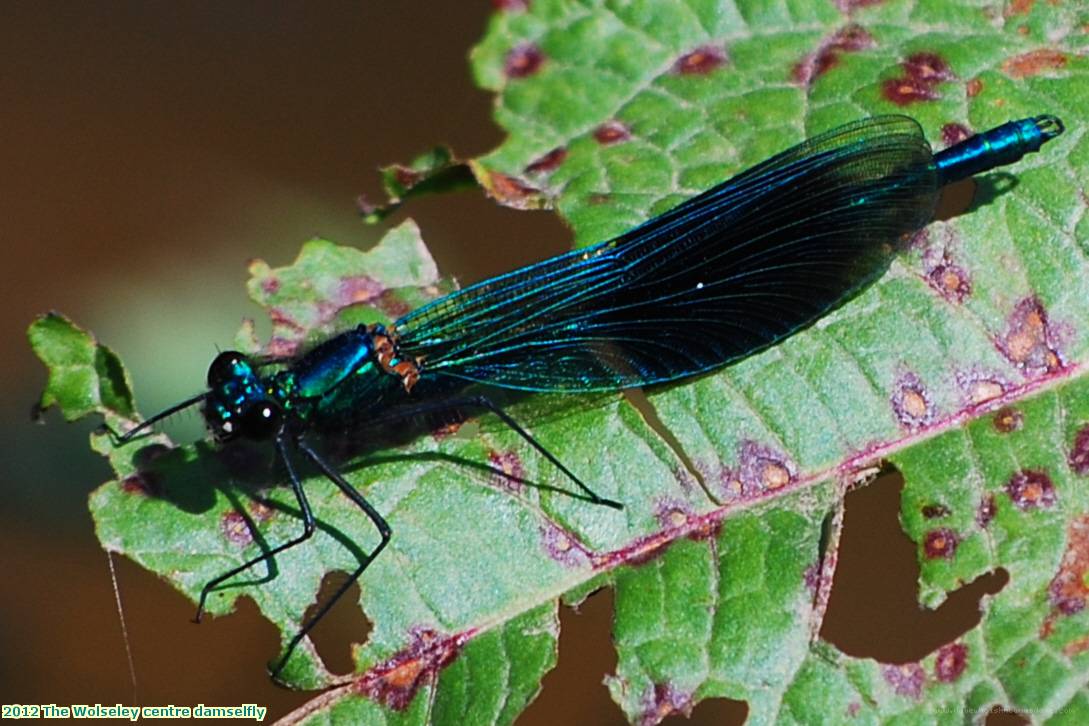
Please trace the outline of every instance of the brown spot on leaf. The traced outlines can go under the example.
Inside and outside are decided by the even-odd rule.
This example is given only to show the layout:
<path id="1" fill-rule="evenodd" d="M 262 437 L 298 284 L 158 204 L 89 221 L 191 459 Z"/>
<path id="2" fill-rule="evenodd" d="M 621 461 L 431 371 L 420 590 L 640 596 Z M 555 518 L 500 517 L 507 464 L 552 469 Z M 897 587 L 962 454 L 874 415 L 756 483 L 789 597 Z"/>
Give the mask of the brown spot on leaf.
<path id="1" fill-rule="evenodd" d="M 358 275 L 356 276 L 348 276 L 341 279 L 334 297 L 336 304 L 341 307 L 362 303 L 369 303 L 373 301 L 385 292 L 385 288 L 379 281 L 366 275 Z"/>
<path id="2" fill-rule="evenodd" d="M 948 508 L 941 504 L 930 504 L 922 507 L 921 512 L 925 519 L 933 519 L 947 516 L 950 512 Z"/>
<path id="3" fill-rule="evenodd" d="M 1089 635 L 1076 639 L 1066 644 L 1062 649 L 1065 656 L 1072 657 L 1086 651 L 1089 647 Z"/>
<path id="4" fill-rule="evenodd" d="M 1011 500 L 1022 511 L 1044 508 L 1049 508 L 1055 504 L 1057 496 L 1054 486 L 1049 476 L 1043 471 L 1026 469 L 1016 472 L 1007 483 L 1005 489 Z"/>
<path id="5" fill-rule="evenodd" d="M 1049 70 L 1056 70 L 1066 67 L 1068 60 L 1066 54 L 1052 49 L 1040 49 L 1009 58 L 1003 62 L 1002 69 L 1009 77 L 1018 79 L 1038 75 Z"/>
<path id="6" fill-rule="evenodd" d="M 262 500 L 256 499 L 252 499 L 248 506 L 248 510 L 253 520 L 257 522 L 265 522 L 271 519 L 275 515 L 275 510 Z"/>
<path id="7" fill-rule="evenodd" d="M 636 722 L 640 726 L 655 726 L 667 717 L 674 714 L 682 714 L 686 717 L 690 717 L 694 703 L 691 694 L 684 693 L 677 690 L 670 684 L 655 684 L 651 690 L 643 699 L 643 709 Z"/>
<path id="8" fill-rule="evenodd" d="M 667 528 L 679 528 L 684 526 L 689 520 L 689 512 L 680 504 L 667 502 L 661 504 L 657 507 L 656 516 L 661 526 Z"/>
<path id="9" fill-rule="evenodd" d="M 940 528 L 928 531 L 924 538 L 923 547 L 924 553 L 927 559 L 951 559 L 955 554 L 959 541 L 957 534 L 948 528 Z"/>
<path id="10" fill-rule="evenodd" d="M 288 313 L 281 308 L 277 307 L 273 307 L 268 310 L 269 318 L 273 326 L 287 328 L 296 333 L 301 333 L 305 332 L 305 328 L 300 324 Z"/>
<path id="11" fill-rule="evenodd" d="M 966 645 L 958 643 L 950 643 L 939 648 L 936 657 L 934 669 L 935 678 L 940 682 L 949 683 L 958 679 L 966 669 L 968 649 Z"/>
<path id="12" fill-rule="evenodd" d="M 541 527 L 540 531 L 544 547 L 550 558 L 568 567 L 580 567 L 586 564 L 588 560 L 587 554 L 583 547 L 568 533 L 555 524 L 549 523 Z"/>
<path id="13" fill-rule="evenodd" d="M 1089 425 L 1084 425 L 1077 433 L 1071 450 L 1068 459 L 1069 467 L 1077 474 L 1083 476 L 1089 476 Z"/>
<path id="14" fill-rule="evenodd" d="M 966 270 L 956 264 L 946 264 L 938 266 L 931 270 L 927 276 L 928 284 L 939 293 L 942 297 L 951 302 L 960 303 L 971 294 L 972 288 L 971 280 Z"/>
<path id="15" fill-rule="evenodd" d="M 955 75 L 946 61 L 939 54 L 927 52 L 919 52 L 911 55 L 901 63 L 902 75 L 886 80 L 882 85 L 882 95 L 891 102 L 901 106 L 909 105 L 918 102 L 935 100 L 941 97 L 937 90 L 938 84 L 956 79 Z"/>
<path id="16" fill-rule="evenodd" d="M 545 60 L 545 55 L 537 45 L 530 43 L 526 43 L 518 46 L 509 51 L 506 57 L 504 69 L 507 77 L 516 79 L 528 77 L 537 73 Z"/>
<path id="17" fill-rule="evenodd" d="M 121 490 L 128 494 L 149 495 L 154 495 L 158 488 L 153 475 L 146 472 L 136 472 L 125 477 L 120 481 Z"/>
<path id="18" fill-rule="evenodd" d="M 966 84 L 966 93 L 967 97 L 972 98 L 976 97 L 982 92 L 984 85 L 981 79 L 977 78 L 969 80 Z"/>
<path id="19" fill-rule="evenodd" d="M 492 198 L 507 206 L 522 209 L 537 209 L 543 206 L 540 190 L 514 177 L 495 171 L 490 170 L 482 175 L 478 175 L 478 179 Z"/>
<path id="20" fill-rule="evenodd" d="M 901 425 L 908 430 L 917 430 L 932 422 L 935 418 L 934 408 L 922 383 L 914 373 L 905 373 L 900 379 L 890 401 L 895 414 Z"/>
<path id="21" fill-rule="evenodd" d="M 727 61 L 727 55 L 724 49 L 718 46 L 706 45 L 695 49 L 681 56 L 675 63 L 673 67 L 675 72 L 684 75 L 702 75 L 707 74 L 724 65 Z"/>
<path id="22" fill-rule="evenodd" d="M 1012 385 L 1003 377 L 994 373 L 977 369 L 957 370 L 956 377 L 958 385 L 963 392 L 966 403 L 971 406 L 976 406 L 999 398 L 1005 394 Z"/>
<path id="23" fill-rule="evenodd" d="M 907 77 L 913 80 L 932 85 L 942 82 L 954 80 L 956 76 L 944 58 L 935 53 L 927 52 L 918 52 L 909 56 L 901 65 Z"/>
<path id="24" fill-rule="evenodd" d="M 1040 301 L 1033 296 L 1020 301 L 1009 317 L 1007 331 L 997 342 L 1000 351 L 1012 362 L 1027 373 L 1038 373 L 1052 372 L 1061 368 L 1063 364 L 1055 342 L 1056 334 L 1049 323 L 1048 314 Z"/>
<path id="25" fill-rule="evenodd" d="M 898 695 L 906 696 L 916 699 L 920 698 L 925 680 L 925 673 L 921 665 L 915 662 L 900 664 L 883 664 L 881 670 L 884 678 Z"/>
<path id="26" fill-rule="evenodd" d="M 796 83 L 807 86 L 814 80 L 838 65 L 842 54 L 875 47 L 876 44 L 872 35 L 859 25 L 851 23 L 838 30 L 834 34 L 823 40 L 816 51 L 805 56 L 795 64 L 791 74 Z"/>
<path id="27" fill-rule="evenodd" d="M 987 494 L 982 499 L 976 513 L 976 522 L 982 528 L 986 528 L 993 519 L 996 513 L 996 504 L 994 494 Z"/>
<path id="28" fill-rule="evenodd" d="M 1050 636 L 1057 618 L 1074 614 L 1084 609 L 1089 595 L 1089 515 L 1083 515 L 1069 524 L 1067 532 L 1067 545 L 1057 573 L 1049 584 L 1048 593 L 1053 610 L 1041 627 L 1041 637 Z"/>
<path id="29" fill-rule="evenodd" d="M 943 125 L 941 131 L 942 142 L 947 146 L 952 146 L 965 140 L 972 136 L 971 132 L 967 127 L 959 123 L 951 122 Z"/>
<path id="30" fill-rule="evenodd" d="M 376 701 L 396 711 L 404 710 L 411 702 L 420 687 L 434 682 L 439 671 L 456 658 L 465 641 L 472 633 L 467 633 L 451 638 L 443 638 L 434 630 L 427 628 L 414 628 L 411 634 L 412 642 L 406 648 L 371 670 L 369 674 L 357 683 L 358 691 Z"/>
<path id="31" fill-rule="evenodd" d="M 405 315 L 412 310 L 412 306 L 407 303 L 402 296 L 393 289 L 385 289 L 372 304 L 392 319 L 397 319 Z"/>
<path id="32" fill-rule="evenodd" d="M 884 0 L 835 0 L 835 4 L 840 11 L 847 14 L 858 8 L 868 7 L 878 5 L 884 2 Z"/>
<path id="33" fill-rule="evenodd" d="M 1012 0 L 1006 7 L 1004 14 L 1008 16 L 1025 15 L 1029 13 L 1035 4 L 1035 0 Z"/>
<path id="34" fill-rule="evenodd" d="M 403 189 L 407 190 L 413 188 L 423 177 L 423 173 L 419 171 L 400 164 L 395 164 L 388 167 L 392 173 L 394 182 Z"/>
<path id="35" fill-rule="evenodd" d="M 517 453 L 513 451 L 497 451 L 493 450 L 489 452 L 489 461 L 493 471 L 491 482 L 494 487 L 515 493 L 519 493 L 523 489 L 525 477 L 524 467 Z"/>
<path id="36" fill-rule="evenodd" d="M 525 172 L 529 174 L 536 174 L 549 173 L 559 167 L 566 158 L 568 152 L 566 148 L 561 147 L 557 147 L 536 160 L 532 162 L 525 167 Z"/>
<path id="37" fill-rule="evenodd" d="M 1022 428 L 1024 419 L 1023 413 L 1018 409 L 1011 407 L 1004 407 L 996 412 L 993 419 L 993 424 L 996 430 L 1000 433 L 1011 433 Z"/>
<path id="38" fill-rule="evenodd" d="M 752 441 L 744 441 L 741 445 L 739 455 L 739 467 L 737 471 L 726 470 L 723 477 L 727 497 L 735 499 L 739 494 L 744 498 L 754 498 L 787 486 L 793 481 L 796 475 L 794 466 L 785 454 Z"/>
<path id="39" fill-rule="evenodd" d="M 253 536 L 249 524 L 244 516 L 235 510 L 232 510 L 225 513 L 221 519 L 221 530 L 228 541 L 235 545 L 244 547 L 250 544 L 253 540 Z"/>
<path id="40" fill-rule="evenodd" d="M 900 106 L 904 106 L 919 102 L 935 100 L 941 96 L 930 85 L 904 78 L 887 79 L 882 86 L 882 95 L 891 102 Z"/>
<path id="41" fill-rule="evenodd" d="M 279 278 L 274 275 L 270 275 L 261 281 L 261 290 L 267 295 L 272 295 L 279 291 L 281 284 Z"/>
<path id="42" fill-rule="evenodd" d="M 603 145 L 609 145 L 622 142 L 631 139 L 630 131 L 626 125 L 616 120 L 610 120 L 601 125 L 594 130 L 593 135 L 596 141 Z"/>

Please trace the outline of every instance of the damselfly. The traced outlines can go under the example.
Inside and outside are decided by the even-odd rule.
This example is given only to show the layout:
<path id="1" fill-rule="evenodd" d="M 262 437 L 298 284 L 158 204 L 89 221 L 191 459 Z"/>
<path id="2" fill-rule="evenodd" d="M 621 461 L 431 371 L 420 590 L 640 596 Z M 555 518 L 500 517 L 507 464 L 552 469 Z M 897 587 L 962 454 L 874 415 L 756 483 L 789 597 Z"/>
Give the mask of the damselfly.
<path id="1" fill-rule="evenodd" d="M 156 415 L 120 436 L 127 442 L 173 412 L 198 404 L 217 443 L 240 438 L 272 441 L 284 463 L 302 516 L 302 533 L 207 582 L 200 595 L 198 621 L 210 593 L 230 578 L 312 537 L 316 523 L 291 456 L 306 458 L 372 520 L 382 539 L 339 588 L 301 627 L 271 671 L 277 675 L 298 644 L 384 548 L 393 534 L 384 517 L 313 447 L 313 438 L 360 421 L 394 421 L 447 410 L 491 412 L 557 468 L 589 502 L 619 509 L 621 505 L 594 492 L 495 402 L 487 388 L 572 393 L 611 391 L 672 381 L 714 370 L 776 343 L 808 325 L 876 279 L 890 262 L 898 243 L 929 222 L 943 185 L 1017 161 L 1064 131 L 1058 118 L 1045 115 L 1007 123 L 933 155 L 917 122 L 904 116 L 883 116 L 853 122 L 801 143 L 619 236 L 458 290 L 402 317 L 389 326 L 369 325 L 347 330 L 293 359 L 259 359 L 224 351 L 210 364 L 206 391 Z"/>

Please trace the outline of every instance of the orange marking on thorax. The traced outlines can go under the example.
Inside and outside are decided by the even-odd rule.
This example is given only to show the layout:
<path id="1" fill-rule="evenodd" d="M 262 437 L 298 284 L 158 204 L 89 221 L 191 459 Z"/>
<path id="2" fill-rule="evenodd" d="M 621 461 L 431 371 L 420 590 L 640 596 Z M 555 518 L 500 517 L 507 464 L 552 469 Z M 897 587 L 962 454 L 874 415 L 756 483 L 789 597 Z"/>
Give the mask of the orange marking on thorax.
<path id="1" fill-rule="evenodd" d="M 410 392 L 419 379 L 419 362 L 406 359 L 397 360 L 397 351 L 394 337 L 386 333 L 377 333 L 373 327 L 369 330 L 373 340 L 376 361 L 383 370 L 400 377 L 406 392 Z"/>

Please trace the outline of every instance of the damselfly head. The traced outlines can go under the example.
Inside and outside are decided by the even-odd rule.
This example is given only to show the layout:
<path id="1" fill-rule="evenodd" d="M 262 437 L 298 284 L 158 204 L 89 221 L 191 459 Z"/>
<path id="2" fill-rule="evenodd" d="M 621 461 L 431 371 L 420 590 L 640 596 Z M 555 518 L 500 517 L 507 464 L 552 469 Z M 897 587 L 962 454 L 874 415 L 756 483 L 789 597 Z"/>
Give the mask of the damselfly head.
<path id="1" fill-rule="evenodd" d="M 266 439 L 274 435 L 280 428 L 282 412 L 280 405 L 268 395 L 265 384 L 258 375 L 252 362 L 244 355 L 235 351 L 225 351 L 217 356 L 209 367 L 208 376 L 209 391 L 206 396 L 203 413 L 210 430 L 215 440 L 222 442 L 237 438 Z"/>

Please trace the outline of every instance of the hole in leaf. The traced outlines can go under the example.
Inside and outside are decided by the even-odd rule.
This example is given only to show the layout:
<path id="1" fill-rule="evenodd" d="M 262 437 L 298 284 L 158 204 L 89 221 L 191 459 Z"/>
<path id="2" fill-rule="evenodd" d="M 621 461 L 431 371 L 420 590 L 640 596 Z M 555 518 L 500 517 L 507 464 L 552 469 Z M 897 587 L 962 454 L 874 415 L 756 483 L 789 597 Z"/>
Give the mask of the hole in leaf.
<path id="1" fill-rule="evenodd" d="M 986 726 L 1026 726 L 1032 722 L 1017 711 L 1005 710 L 1000 707 L 996 706 L 987 715 L 985 722 Z"/>
<path id="2" fill-rule="evenodd" d="M 746 702 L 725 698 L 708 698 L 699 702 L 693 709 L 691 717 L 686 717 L 682 714 L 675 714 L 667 717 L 661 722 L 661 726 L 740 726 L 745 723 L 748 715 L 748 707 Z"/>
<path id="3" fill-rule="evenodd" d="M 984 575 L 950 594 L 937 610 L 927 610 L 918 605 L 917 586 L 919 571 L 917 545 L 906 536 L 899 523 L 903 477 L 895 473 L 881 477 L 871 484 L 848 494 L 837 568 L 821 633 L 822 637 L 849 655 L 872 658 L 884 663 L 905 663 L 919 660 L 944 644 L 953 642 L 980 622 L 979 602 L 982 596 L 999 592 L 1008 581 L 1008 574 L 1002 569 Z"/>
<path id="4" fill-rule="evenodd" d="M 709 490 L 701 473 L 690 458 L 678 439 L 660 419 L 656 410 L 653 405 L 641 389 L 626 389 L 623 393 L 625 398 L 639 413 L 648 426 L 659 436 L 678 458 L 688 474 L 692 476 L 712 501 L 718 501 L 717 497 Z"/>
<path id="5" fill-rule="evenodd" d="M 617 664 L 616 650 L 611 638 L 614 592 L 607 588 L 590 595 L 577 608 L 560 607 L 559 660 L 557 666 L 544 677 L 541 693 L 518 720 L 519 726 L 553 726 L 557 724 L 599 724 L 603 726 L 620 726 L 627 723 L 621 710 L 612 700 L 603 682 L 604 677 L 615 672 Z"/>
<path id="6" fill-rule="evenodd" d="M 360 585 L 355 581 L 311 631 L 309 635 L 326 667 L 330 672 L 340 674 L 352 672 L 354 665 L 351 654 L 351 644 L 364 643 L 372 630 L 372 625 L 359 607 Z M 304 621 L 315 614 L 319 608 L 331 598 L 347 579 L 347 573 L 337 571 L 327 573 L 323 578 L 316 602 L 307 609 Z"/>

